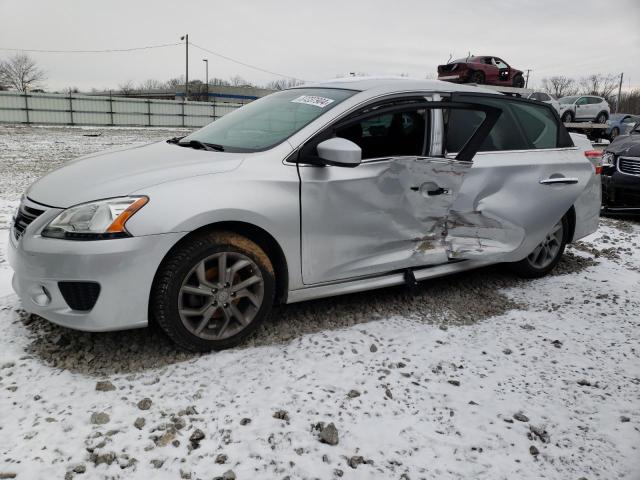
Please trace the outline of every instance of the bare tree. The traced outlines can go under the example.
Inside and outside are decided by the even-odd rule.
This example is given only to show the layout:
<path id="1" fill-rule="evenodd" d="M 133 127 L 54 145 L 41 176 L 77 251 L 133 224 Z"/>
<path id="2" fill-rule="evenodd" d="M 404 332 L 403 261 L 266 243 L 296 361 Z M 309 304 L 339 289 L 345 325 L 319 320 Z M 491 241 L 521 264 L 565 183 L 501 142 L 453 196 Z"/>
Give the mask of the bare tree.
<path id="1" fill-rule="evenodd" d="M 231 86 L 253 86 L 252 84 L 239 75 L 234 75 L 236 76 L 231 77 L 229 81 Z"/>
<path id="2" fill-rule="evenodd" d="M 121 94 L 126 96 L 130 95 L 135 92 L 136 88 L 135 90 L 134 84 L 132 80 L 129 80 L 125 82 L 118 85 L 118 89 Z"/>
<path id="3" fill-rule="evenodd" d="M 168 89 L 173 90 L 177 90 L 179 86 L 180 86 L 184 85 L 185 81 L 184 80 L 184 76 L 180 76 L 180 77 L 171 78 L 165 82 L 165 87 Z"/>
<path id="4" fill-rule="evenodd" d="M 619 112 L 631 114 L 640 115 L 640 87 L 630 91 L 623 91 L 621 95 L 619 108 L 618 109 Z"/>
<path id="5" fill-rule="evenodd" d="M 214 86 L 230 86 L 230 82 L 226 80 L 214 77 L 215 78 L 210 79 L 209 81 L 209 85 Z"/>
<path id="6" fill-rule="evenodd" d="M 138 90 L 146 92 L 149 92 L 155 90 L 159 90 L 164 88 L 164 84 L 160 81 L 153 79 L 147 79 L 139 84 L 138 89 Z"/>
<path id="7" fill-rule="evenodd" d="M 566 96 L 575 95 L 578 91 L 578 87 L 574 79 L 563 76 L 555 76 L 548 78 L 544 78 L 542 81 L 542 90 L 552 95 L 557 98 L 561 98 Z"/>
<path id="8" fill-rule="evenodd" d="M 594 74 L 580 79 L 580 94 L 601 96 L 611 103 L 613 92 L 617 90 L 619 77 L 616 75 L 610 75 Z"/>
<path id="9" fill-rule="evenodd" d="M 13 88 L 21 92 L 25 92 L 33 88 L 46 78 L 45 71 L 38 67 L 35 61 L 30 57 L 23 53 L 18 53 L 7 60 L 0 62 L 0 83 Z"/>
<path id="10" fill-rule="evenodd" d="M 74 86 L 69 86 L 63 89 L 64 94 L 65 93 L 70 94 L 75 93 L 79 93 L 79 91 L 78 87 Z"/>
<path id="11" fill-rule="evenodd" d="M 300 85 L 302 85 L 304 82 L 300 80 L 291 78 L 285 78 L 276 80 L 269 82 L 266 86 L 267 89 L 274 90 L 282 90 Z"/>

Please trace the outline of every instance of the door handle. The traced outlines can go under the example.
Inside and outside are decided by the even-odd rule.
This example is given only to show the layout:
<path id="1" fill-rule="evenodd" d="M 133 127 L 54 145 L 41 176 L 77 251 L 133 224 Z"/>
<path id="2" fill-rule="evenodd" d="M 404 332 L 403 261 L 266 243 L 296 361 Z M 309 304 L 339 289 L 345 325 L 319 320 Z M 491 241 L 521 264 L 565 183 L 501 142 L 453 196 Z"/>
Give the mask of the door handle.
<path id="1" fill-rule="evenodd" d="M 449 194 L 449 190 L 443 188 L 432 182 L 426 182 L 419 186 L 413 186 L 409 188 L 413 191 L 422 193 L 423 196 L 433 196 L 445 194 Z"/>
<path id="2" fill-rule="evenodd" d="M 539 183 L 543 185 L 566 184 L 576 184 L 580 181 L 576 178 L 558 177 L 554 178 L 548 178 L 540 181 Z"/>

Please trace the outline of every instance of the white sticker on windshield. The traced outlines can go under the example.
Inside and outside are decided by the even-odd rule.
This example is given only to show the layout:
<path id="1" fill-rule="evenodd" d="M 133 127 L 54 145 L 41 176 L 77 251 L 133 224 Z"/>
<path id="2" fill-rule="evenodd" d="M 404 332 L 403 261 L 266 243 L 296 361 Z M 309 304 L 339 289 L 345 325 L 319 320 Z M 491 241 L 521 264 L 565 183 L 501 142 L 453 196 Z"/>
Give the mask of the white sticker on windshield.
<path id="1" fill-rule="evenodd" d="M 298 103 L 316 106 L 317 107 L 323 108 L 334 102 L 334 100 L 329 98 L 317 96 L 308 95 L 304 95 L 290 101 L 293 103 Z"/>

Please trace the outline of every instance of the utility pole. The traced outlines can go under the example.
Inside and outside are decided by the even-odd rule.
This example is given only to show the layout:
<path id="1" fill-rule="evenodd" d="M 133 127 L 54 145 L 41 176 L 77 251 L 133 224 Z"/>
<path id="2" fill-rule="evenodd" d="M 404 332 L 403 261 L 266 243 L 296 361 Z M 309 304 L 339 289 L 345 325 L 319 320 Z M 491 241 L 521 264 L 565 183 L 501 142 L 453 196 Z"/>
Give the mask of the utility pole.
<path id="1" fill-rule="evenodd" d="M 186 53 L 185 74 L 185 103 L 188 99 L 189 91 L 189 74 L 188 76 L 189 68 L 188 54 L 189 52 L 189 45 L 188 34 L 183 35 L 180 40 L 185 40 Z"/>
<path id="2" fill-rule="evenodd" d="M 206 101 L 209 101 L 209 94 L 208 96 L 209 90 L 209 85 L 208 80 L 209 82 L 208 67 L 208 59 L 203 59 L 203 62 L 205 62 L 206 68 L 206 79 L 205 83 L 206 87 L 206 92 L 207 96 Z"/>
<path id="3" fill-rule="evenodd" d="M 532 71 L 531 69 L 527 69 L 526 74 L 525 84 L 525 88 L 528 88 L 528 84 L 530 72 Z"/>
<path id="4" fill-rule="evenodd" d="M 616 104 L 615 112 L 613 113 L 618 113 L 620 103 L 621 95 L 621 91 L 623 79 L 623 71 L 620 75 L 620 79 L 618 93 Z"/>

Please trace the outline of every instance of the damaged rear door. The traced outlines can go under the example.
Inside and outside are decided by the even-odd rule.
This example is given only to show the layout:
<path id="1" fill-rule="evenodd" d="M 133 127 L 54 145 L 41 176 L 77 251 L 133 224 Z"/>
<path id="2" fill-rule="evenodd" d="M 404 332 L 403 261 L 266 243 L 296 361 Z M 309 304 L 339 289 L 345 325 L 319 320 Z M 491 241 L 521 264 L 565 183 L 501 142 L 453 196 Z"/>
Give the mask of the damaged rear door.
<path id="1" fill-rule="evenodd" d="M 594 171 L 592 165 L 576 147 L 551 106 L 527 100 L 476 94 L 453 94 L 454 101 L 498 107 L 503 111 L 500 118 L 483 142 L 474 158 L 474 165 L 467 173 L 464 182 L 448 216 L 447 227 L 447 241 L 450 258 L 484 260 L 491 263 L 518 261 L 530 254 L 552 231 L 565 214 L 571 215 L 570 209 L 587 186 Z M 445 114 L 446 136 L 444 141 L 446 156 L 453 157 L 483 121 L 482 114 L 475 110 L 447 110 Z"/>
<path id="2" fill-rule="evenodd" d="M 501 113 L 496 107 L 429 101 L 422 96 L 369 106 L 328 128 L 302 147 L 298 159 L 300 179 L 302 276 L 305 284 L 328 282 L 427 265 L 443 264 L 449 261 L 449 250 L 445 240 L 448 214 L 471 167 L 474 154 Z M 445 105 L 449 108 L 479 109 L 484 116 L 480 125 L 453 158 L 445 158 L 433 130 L 442 128 L 442 116 L 435 111 Z M 317 156 L 316 144 L 331 137 L 345 138 L 357 144 L 362 152 L 362 161 L 356 168 L 305 165 L 305 157 Z"/>

